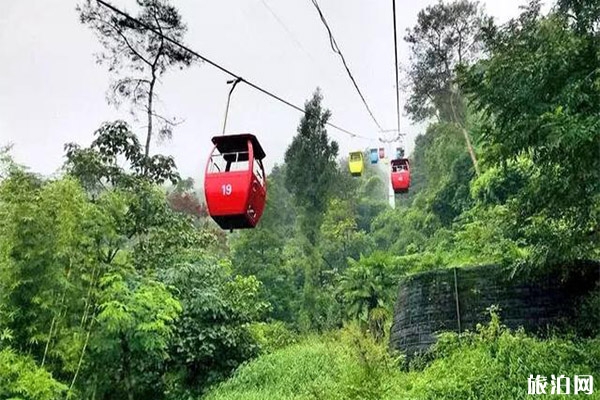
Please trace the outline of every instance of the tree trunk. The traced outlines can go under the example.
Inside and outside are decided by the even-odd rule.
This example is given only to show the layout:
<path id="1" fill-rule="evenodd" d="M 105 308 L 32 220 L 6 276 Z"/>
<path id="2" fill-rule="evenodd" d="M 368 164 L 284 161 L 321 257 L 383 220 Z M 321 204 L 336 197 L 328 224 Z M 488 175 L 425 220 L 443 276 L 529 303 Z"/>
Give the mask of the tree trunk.
<path id="1" fill-rule="evenodd" d="M 466 145 L 471 159 L 474 167 L 475 172 L 478 177 L 480 176 L 480 171 L 478 163 L 474 149 L 471 142 L 469 134 L 461 120 L 458 117 L 454 104 L 453 99 L 455 93 L 453 90 L 450 94 L 450 103 L 455 123 L 461 130 L 465 139 Z"/>
<path id="2" fill-rule="evenodd" d="M 42 368 L 45 364 L 46 358 L 49 350 L 50 344 L 52 340 L 53 335 L 57 330 L 58 321 L 61 317 L 64 302 L 68 285 L 66 285 L 64 289 L 59 303 L 58 310 L 58 319 L 55 314 L 52 319 L 48 337 L 45 348 L 41 364 Z M 66 276 L 66 280 L 68 284 L 71 271 L 71 263 L 70 261 Z"/>
<path id="3" fill-rule="evenodd" d="M 95 285 L 96 267 L 96 265 L 93 266 L 90 283 L 88 289 L 87 294 L 84 305 L 84 310 L 80 324 L 80 328 L 83 328 L 87 322 L 87 320 L 89 313 L 89 309 L 91 306 L 91 301 L 92 291 Z"/>
<path id="4" fill-rule="evenodd" d="M 476 174 L 479 178 L 480 174 L 480 171 L 475 153 L 470 139 L 469 134 L 465 128 L 461 125 L 460 127 L 462 131 L 465 138 L 466 143 L 475 171 Z"/>
<path id="5" fill-rule="evenodd" d="M 131 355 L 127 339 L 123 333 L 121 339 L 122 360 L 122 372 L 123 380 L 127 394 L 128 400 L 134 400 L 134 391 L 132 379 L 131 374 Z"/>
<path id="6" fill-rule="evenodd" d="M 82 366 L 83 361 L 89 341 L 95 320 L 92 318 L 89 328 L 87 332 L 85 341 L 83 346 L 81 352 L 77 367 L 68 391 L 67 400 L 72 396 L 73 392 L 72 392 L 78 376 Z"/>
<path id="7" fill-rule="evenodd" d="M 154 88 L 156 81 L 156 76 L 153 70 L 152 78 L 149 89 L 149 93 L 147 111 L 148 126 L 147 127 L 147 135 L 145 147 L 145 155 L 146 159 L 149 155 L 149 152 L 153 130 L 153 104 Z"/>
<path id="8" fill-rule="evenodd" d="M 52 337 L 56 321 L 56 316 L 53 316 L 50 327 L 47 341 L 46 342 L 45 348 L 41 364 L 41 367 L 44 367 L 46 358 L 48 353 L 49 347 Z"/>

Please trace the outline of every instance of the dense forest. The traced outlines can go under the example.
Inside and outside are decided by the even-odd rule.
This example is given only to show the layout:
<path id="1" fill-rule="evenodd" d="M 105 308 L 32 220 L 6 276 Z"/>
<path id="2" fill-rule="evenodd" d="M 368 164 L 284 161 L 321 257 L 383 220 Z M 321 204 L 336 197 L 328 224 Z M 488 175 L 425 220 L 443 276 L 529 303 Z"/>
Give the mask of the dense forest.
<path id="1" fill-rule="evenodd" d="M 196 179 L 179 177 L 173 158 L 151 152 L 156 139 L 176 134 L 176 122 L 155 107 L 161 75 L 194 63 L 189 54 L 90 0 L 77 7 L 83 23 L 95 32 L 105 50 L 97 59 L 111 73 L 110 102 L 131 107 L 133 113 L 148 120 L 146 132 L 135 132 L 126 121 L 109 121 L 98 128 L 89 147 L 66 143 L 63 174 L 45 178 L 12 161 L 9 145 L 0 151 L 0 398 L 13 399 L 442 399 L 526 398 L 529 374 L 600 375 L 600 290 L 584 301 L 577 326 L 541 339 L 502 326 L 502 311 L 490 306 L 489 323 L 470 333 L 443 333 L 431 352 L 409 361 L 402 354 L 389 351 L 387 342 L 398 281 L 404 276 L 432 269 L 494 264 L 510 273 L 519 270 L 537 270 L 558 266 L 568 270 L 575 260 L 600 260 L 600 8 L 594 0 L 560 0 L 545 15 L 538 0 L 531 1 L 514 20 L 498 26 L 475 1 L 459 0 L 426 7 L 405 35 L 412 54 L 405 73 L 410 95 L 404 112 L 426 127 L 410 156 L 413 182 L 409 193 L 397 196 L 394 210 L 387 203 L 388 176 L 379 165 L 367 165 L 360 179 L 349 175 L 347 160 L 327 131 L 326 93 L 313 92 L 282 162 L 269 171 L 267 207 L 257 229 L 223 233 L 209 217 Z M 182 40 L 187 29 L 176 8 L 164 0 L 138 0 L 140 19 Z"/>

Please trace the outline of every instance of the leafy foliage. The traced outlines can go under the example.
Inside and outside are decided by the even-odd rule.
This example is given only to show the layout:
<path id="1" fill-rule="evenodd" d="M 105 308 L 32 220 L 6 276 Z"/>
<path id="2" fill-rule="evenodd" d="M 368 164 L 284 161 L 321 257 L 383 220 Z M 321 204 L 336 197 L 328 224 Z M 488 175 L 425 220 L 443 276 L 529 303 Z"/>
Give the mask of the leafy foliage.
<path id="1" fill-rule="evenodd" d="M 334 181 L 336 168 L 335 158 L 338 153 L 338 144 L 334 141 L 330 142 L 326 128 L 326 124 L 331 114 L 329 110 L 323 110 L 321 105 L 322 99 L 321 91 L 317 89 L 311 100 L 307 101 L 305 105 L 305 115 L 302 119 L 298 128 L 298 133 L 294 138 L 285 153 L 286 172 L 286 187 L 293 196 L 297 206 L 302 208 L 307 212 L 303 217 L 303 227 L 311 243 L 315 243 L 316 237 L 316 230 L 320 225 L 321 214 L 326 210 L 330 192 L 330 188 Z"/>
<path id="2" fill-rule="evenodd" d="M 174 265 L 163 272 L 163 279 L 180 300 L 184 311 L 175 327 L 174 337 L 170 344 L 173 369 L 181 374 L 187 386 L 201 388 L 225 377 L 244 361 L 255 355 L 259 351 L 254 339 L 247 328 L 248 324 L 258 319 L 266 311 L 268 304 L 259 300 L 260 283 L 253 277 L 232 276 L 227 261 L 219 261 L 209 256 L 199 255 Z"/>
<path id="3" fill-rule="evenodd" d="M 359 261 L 350 259 L 350 267 L 341 275 L 339 290 L 348 317 L 361 323 L 364 328 L 368 327 L 375 338 L 380 341 L 384 336 L 384 331 L 392 311 L 390 307 L 393 303 L 399 274 L 395 260 L 389 255 L 382 253 L 375 253 L 367 257 L 361 257 Z"/>
<path id="4" fill-rule="evenodd" d="M 166 289 L 162 283 L 150 281 L 144 282 L 127 282 L 118 274 L 103 276 L 99 283 L 101 293 L 98 304 L 97 325 L 98 332 L 90 344 L 90 354 L 93 361 L 89 367 L 95 374 L 99 387 L 98 394 L 123 397 L 127 396 L 140 397 L 148 396 L 158 384 L 161 372 L 159 367 L 168 357 L 168 347 L 174 332 L 174 324 L 181 311 L 181 305 Z"/>
<path id="5" fill-rule="evenodd" d="M 594 355 L 597 351 L 597 341 L 592 340 L 585 342 L 573 343 L 563 339 L 538 340 L 527 336 L 522 332 L 511 332 L 502 326 L 496 314 L 492 314 L 491 322 L 486 326 L 480 326 L 477 333 L 470 333 L 460 336 L 450 333 L 442 335 L 432 354 L 434 360 L 420 373 L 414 371 L 400 387 L 399 394 L 408 389 L 416 398 L 471 398 L 482 399 L 491 397 L 523 399 L 527 398 L 527 392 L 523 387 L 524 376 L 535 375 L 550 376 L 559 370 L 567 376 L 590 373 L 598 368 Z"/>
<path id="6" fill-rule="evenodd" d="M 228 400 L 237 399 L 263 399 L 267 398 L 286 399 L 308 399 L 312 398 L 335 399 L 380 399 L 389 388 L 388 374 L 394 374 L 395 361 L 387 354 L 386 350 L 375 343 L 372 338 L 365 336 L 354 326 L 349 326 L 341 332 L 325 338 L 310 337 L 299 343 L 266 355 L 238 370 L 232 379 L 219 386 L 206 396 L 207 400 L 218 399 Z"/>
<path id="7" fill-rule="evenodd" d="M 576 259 L 600 257 L 600 148 L 598 124 L 598 7 L 594 1 L 562 0 L 544 17 L 538 1 L 532 1 L 519 18 L 497 27 L 483 15 L 477 3 L 461 0 L 427 7 L 407 35 L 413 57 L 409 73 L 412 91 L 407 110 L 416 121 L 438 116 L 417 139 L 411 159 L 413 184 L 408 195 L 397 196 L 395 210 L 387 205 L 388 178 L 384 164 L 366 166 L 362 177 L 351 177 L 325 127 L 332 112 L 323 108 L 319 89 L 305 104 L 305 113 L 281 165 L 274 167 L 268 179 L 269 196 L 258 228 L 226 235 L 212 224 L 192 179 L 180 180 L 172 157 L 148 154 L 154 122 L 161 120 L 153 107 L 155 79 L 174 66 L 186 67 L 191 59 L 153 33 L 86 1 L 79 9 L 81 20 L 99 34 L 105 51 L 100 57 L 114 74 L 117 97 L 145 107 L 149 128 L 145 147 L 123 120 L 102 124 L 89 148 L 66 144 L 66 176 L 47 179 L 27 172 L 11 160 L 8 147 L 0 150 L 0 398 L 173 399 L 350 399 L 525 398 L 524 379 L 530 374 L 583 374 L 599 371 L 597 329 L 598 293 L 584 300 L 574 327 L 581 337 L 556 337 L 543 340 L 507 330 L 493 312 L 490 323 L 467 335 L 442 334 L 435 350 L 400 370 L 397 355 L 389 353 L 385 344 L 398 277 L 425 270 L 483 264 L 541 267 Z M 176 9 L 163 0 L 137 0 L 143 21 L 180 39 L 186 30 Z"/>
<path id="8" fill-rule="evenodd" d="M 375 253 L 368 257 L 363 257 L 358 261 L 350 259 L 350 267 L 344 273 L 341 278 L 340 293 L 346 304 L 346 312 L 356 320 L 367 322 L 372 311 L 377 308 L 383 307 L 390 304 L 393 298 L 393 294 L 398 278 L 398 273 L 393 258 L 384 253 Z"/>
<path id="9" fill-rule="evenodd" d="M 477 64 L 466 72 L 463 79 L 464 85 L 474 105 L 484 113 L 483 132 L 489 151 L 488 160 L 499 167 L 512 160 L 529 159 L 531 163 L 526 175 L 507 201 L 514 213 L 523 223 L 519 233 L 534 247 L 530 257 L 537 264 L 584 257 L 597 242 L 599 221 L 597 215 L 600 175 L 600 150 L 597 118 L 592 110 L 597 109 L 599 100 L 595 73 L 597 56 L 596 38 L 592 33 L 580 32 L 571 26 L 567 16 L 558 12 L 541 17 L 539 3 L 533 2 L 520 18 L 512 21 L 487 40 L 491 56 Z"/>
<path id="10" fill-rule="evenodd" d="M 158 393 L 198 391 L 212 380 L 226 376 L 232 369 L 255 354 L 258 346 L 244 325 L 257 320 L 268 306 L 257 298 L 260 284 L 254 277 L 231 277 L 225 264 L 212 262 L 210 257 L 198 258 L 195 254 L 214 250 L 215 236 L 196 227 L 188 217 L 171 210 L 163 193 L 143 180 L 132 180 L 132 186 L 104 190 L 92 200 L 75 179 L 67 178 L 45 182 L 16 168 L 0 184 L 0 286 L 0 344 L 12 346 L 19 370 L 25 374 L 4 390 L 31 398 L 50 398 L 68 390 L 69 398 L 133 398 L 154 396 Z M 39 388 L 29 385 L 27 369 L 38 363 Z M 206 339 L 196 336 L 191 348 L 178 345 L 191 332 L 204 332 Z M 173 371 L 185 371 L 188 365 L 195 365 L 201 375 L 173 375 Z M 203 261 L 190 271 L 181 266 L 191 258 Z M 44 378 L 50 371 L 57 381 Z M 20 360 L 21 354 L 29 354 L 26 362 Z"/>
<path id="11" fill-rule="evenodd" d="M 278 322 L 266 323 L 255 323 L 249 326 L 250 331 L 252 335 L 256 340 L 262 354 L 267 354 L 294 344 L 299 340 L 299 336 L 288 328 L 284 323 L 277 321 Z"/>
<path id="12" fill-rule="evenodd" d="M 32 359 L 18 354 L 9 348 L 0 349 L 0 397 L 8 399 L 19 399 L 24 398 L 34 400 L 52 400 L 63 397 L 67 391 L 67 386 L 53 379 L 51 374 L 43 369 L 38 367 Z"/>
<path id="13" fill-rule="evenodd" d="M 70 143 L 65 146 L 67 161 L 66 166 L 67 172 L 79 179 L 84 187 L 92 193 L 96 193 L 108 185 L 118 187 L 132 187 L 140 180 L 145 180 L 158 185 L 170 180 L 174 185 L 179 179 L 173 158 L 160 155 L 149 156 L 144 154 L 141 146 L 137 138 L 131 131 L 127 123 L 122 120 L 104 124 L 95 133 L 96 138 L 88 149 L 83 149 L 76 144 Z M 122 157 L 128 165 L 122 167 Z"/>
<path id="14" fill-rule="evenodd" d="M 466 0 L 458 0 L 450 3 L 439 2 L 420 11 L 417 18 L 417 23 L 412 29 L 408 29 L 405 39 L 411 50 L 411 64 L 408 74 L 411 89 L 411 93 L 405 108 L 414 120 L 421 121 L 437 115 L 439 121 L 454 121 L 458 115 L 463 115 L 462 100 L 454 85 L 457 66 L 469 64 L 477 58 L 482 48 L 482 29 L 488 22 L 478 3 Z"/>
<path id="15" fill-rule="evenodd" d="M 131 113 L 135 115 L 140 112 L 147 117 L 147 135 L 143 154 L 148 158 L 152 138 L 154 133 L 154 124 L 159 123 L 158 138 L 170 138 L 177 121 L 163 116 L 157 109 L 157 81 L 171 68 L 178 67 L 182 69 L 192 63 L 192 55 L 161 36 L 165 35 L 176 41 L 181 41 L 187 29 L 176 8 L 166 0 L 135 0 L 141 11 L 137 17 L 143 26 L 91 0 L 86 0 L 77 6 L 81 22 L 93 30 L 105 50 L 97 55 L 98 63 L 107 65 L 109 71 L 113 77 L 108 93 L 109 102 L 119 105 L 124 101 L 131 102 Z"/>
<path id="16" fill-rule="evenodd" d="M 237 400 L 272 398 L 283 399 L 396 399 L 400 398 L 421 399 L 527 399 L 527 378 L 531 374 L 549 376 L 559 371 L 567 376 L 591 374 L 598 370 L 598 340 L 572 342 L 559 338 L 542 340 L 530 337 L 521 332 L 511 332 L 502 326 L 496 314 L 489 324 L 480 327 L 477 332 L 460 336 L 450 333 L 441 336 L 427 363 L 418 368 L 401 372 L 396 360 L 389 355 L 384 347 L 361 335 L 357 329 L 347 329 L 340 335 L 324 338 L 310 338 L 300 343 L 259 358 L 238 370 L 233 378 L 213 390 L 206 399 Z"/>

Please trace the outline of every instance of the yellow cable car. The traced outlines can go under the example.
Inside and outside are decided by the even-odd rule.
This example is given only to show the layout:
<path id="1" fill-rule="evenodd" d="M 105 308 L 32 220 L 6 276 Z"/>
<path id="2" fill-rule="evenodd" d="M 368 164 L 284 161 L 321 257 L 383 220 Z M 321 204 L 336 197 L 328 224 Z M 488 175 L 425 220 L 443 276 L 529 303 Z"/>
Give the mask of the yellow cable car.
<path id="1" fill-rule="evenodd" d="M 356 177 L 360 177 L 362 175 L 364 167 L 363 152 L 360 151 L 350 152 L 349 159 L 349 168 L 352 176 Z"/>

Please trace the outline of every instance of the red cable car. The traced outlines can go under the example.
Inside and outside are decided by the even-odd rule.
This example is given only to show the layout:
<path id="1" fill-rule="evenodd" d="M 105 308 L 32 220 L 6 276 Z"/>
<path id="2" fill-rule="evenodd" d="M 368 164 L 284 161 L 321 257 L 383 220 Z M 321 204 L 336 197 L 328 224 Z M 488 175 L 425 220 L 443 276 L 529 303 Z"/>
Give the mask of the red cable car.
<path id="1" fill-rule="evenodd" d="M 405 158 L 399 158 L 391 161 L 391 181 L 393 189 L 395 193 L 407 193 L 409 189 L 410 185 L 410 169 L 409 160 Z"/>
<path id="2" fill-rule="evenodd" d="M 235 229 L 254 228 L 262 217 L 266 199 L 266 177 L 262 161 L 265 157 L 265 153 L 256 137 L 251 134 L 237 134 L 239 135 L 216 136 L 212 138 L 214 147 L 206 167 L 204 186 L 206 200 L 209 214 L 221 228 L 231 230 Z"/>
<path id="3" fill-rule="evenodd" d="M 383 148 L 379 148 L 379 157 L 380 159 L 384 159 L 385 157 L 385 149 Z"/>

